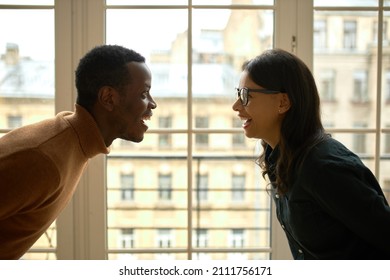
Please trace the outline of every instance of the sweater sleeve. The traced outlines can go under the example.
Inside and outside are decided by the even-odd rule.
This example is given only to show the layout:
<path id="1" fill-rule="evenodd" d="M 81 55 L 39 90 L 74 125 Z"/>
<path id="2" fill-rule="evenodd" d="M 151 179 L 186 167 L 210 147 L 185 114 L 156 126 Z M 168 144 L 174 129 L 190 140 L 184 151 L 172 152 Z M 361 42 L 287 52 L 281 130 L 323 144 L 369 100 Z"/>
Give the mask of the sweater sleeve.
<path id="1" fill-rule="evenodd" d="M 31 150 L 16 153 L 0 160 L 0 179 L 1 177 L 0 189 L 1 193 L 0 198 L 0 220 L 3 220 L 18 213 L 32 210 L 41 205 L 52 196 L 58 187 L 60 180 L 60 175 L 54 163 L 44 154 L 37 150 Z"/>
<path id="2" fill-rule="evenodd" d="M 334 162 L 327 163 L 316 169 L 311 175 L 311 186 L 316 186 L 308 190 L 314 198 L 325 211 L 335 218 L 339 220 L 354 233 L 378 249 L 386 252 L 390 252 L 390 208 L 376 179 L 369 169 L 361 163 L 346 164 L 345 162 Z"/>

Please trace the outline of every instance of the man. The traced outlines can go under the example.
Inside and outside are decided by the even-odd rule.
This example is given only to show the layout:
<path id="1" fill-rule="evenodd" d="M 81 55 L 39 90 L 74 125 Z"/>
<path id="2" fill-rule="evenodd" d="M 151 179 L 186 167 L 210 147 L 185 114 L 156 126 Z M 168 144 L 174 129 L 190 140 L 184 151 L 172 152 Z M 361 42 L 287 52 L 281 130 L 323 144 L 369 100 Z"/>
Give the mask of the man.
<path id="1" fill-rule="evenodd" d="M 93 49 L 81 59 L 76 72 L 76 86 L 78 95 L 74 112 L 62 112 L 53 118 L 41 122 L 16 129 L 0 138 L 0 259 L 19 259 L 47 229 L 71 199 L 81 175 L 89 159 L 101 153 L 109 154 L 109 147 L 116 138 L 137 142 L 141 142 L 148 127 L 144 121 L 150 119 L 153 110 L 157 106 L 150 94 L 151 82 L 151 73 L 145 63 L 145 58 L 134 51 L 116 45 L 103 45 Z"/>

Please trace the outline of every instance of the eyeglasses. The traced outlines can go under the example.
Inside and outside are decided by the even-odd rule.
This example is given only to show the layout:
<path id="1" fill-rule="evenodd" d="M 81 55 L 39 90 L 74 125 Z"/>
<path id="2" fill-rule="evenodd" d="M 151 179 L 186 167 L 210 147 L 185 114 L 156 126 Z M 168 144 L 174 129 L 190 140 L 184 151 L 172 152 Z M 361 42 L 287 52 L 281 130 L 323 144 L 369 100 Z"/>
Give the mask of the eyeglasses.
<path id="1" fill-rule="evenodd" d="M 247 105 L 249 100 L 248 96 L 250 92 L 257 92 L 267 94 L 274 94 L 282 92 L 281 91 L 262 89 L 250 89 L 245 87 L 243 88 L 236 88 L 237 96 L 237 98 L 239 98 L 243 106 L 245 106 Z"/>

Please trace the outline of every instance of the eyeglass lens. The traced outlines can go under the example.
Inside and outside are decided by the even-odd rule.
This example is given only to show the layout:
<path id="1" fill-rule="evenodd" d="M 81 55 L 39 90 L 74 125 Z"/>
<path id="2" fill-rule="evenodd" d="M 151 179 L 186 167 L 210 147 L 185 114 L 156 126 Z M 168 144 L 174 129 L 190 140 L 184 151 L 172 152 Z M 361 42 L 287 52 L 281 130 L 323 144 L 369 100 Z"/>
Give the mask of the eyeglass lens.
<path id="1" fill-rule="evenodd" d="M 245 88 L 240 88 L 242 89 L 237 89 L 238 95 L 238 96 L 240 99 L 242 103 L 242 105 L 246 106 L 248 99 L 248 90 Z"/>

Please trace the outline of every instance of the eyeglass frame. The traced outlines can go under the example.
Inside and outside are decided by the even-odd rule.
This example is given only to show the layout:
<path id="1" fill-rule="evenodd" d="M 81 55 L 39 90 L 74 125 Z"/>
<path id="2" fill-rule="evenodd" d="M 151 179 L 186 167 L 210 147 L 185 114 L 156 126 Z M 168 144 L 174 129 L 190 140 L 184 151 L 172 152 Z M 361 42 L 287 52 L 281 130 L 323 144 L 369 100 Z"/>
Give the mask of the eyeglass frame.
<path id="1" fill-rule="evenodd" d="M 245 87 L 241 88 L 235 88 L 237 92 L 237 99 L 241 99 L 240 100 L 243 106 L 247 106 L 249 100 L 248 96 L 250 92 L 257 92 L 267 94 L 273 94 L 282 93 L 281 91 L 264 89 L 252 89 Z M 241 93 L 246 92 L 246 98 L 244 103 L 244 98 L 241 96 L 245 96 Z"/>

